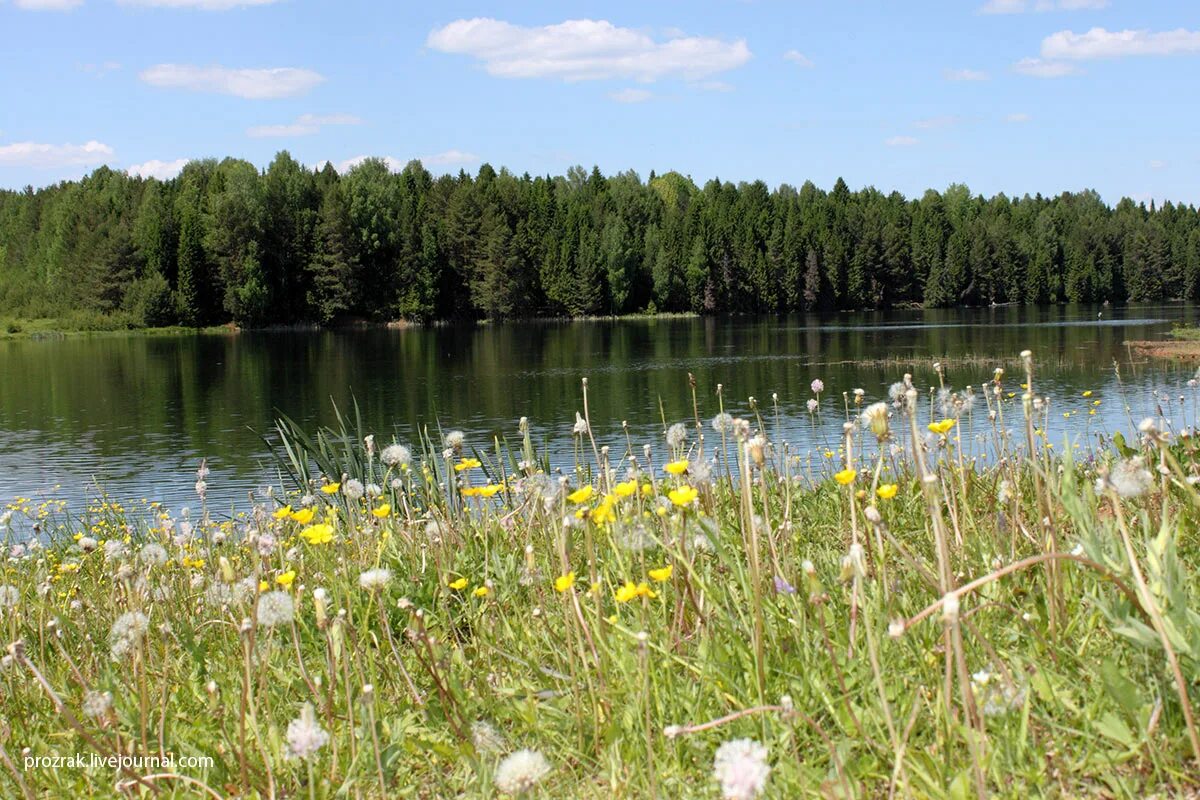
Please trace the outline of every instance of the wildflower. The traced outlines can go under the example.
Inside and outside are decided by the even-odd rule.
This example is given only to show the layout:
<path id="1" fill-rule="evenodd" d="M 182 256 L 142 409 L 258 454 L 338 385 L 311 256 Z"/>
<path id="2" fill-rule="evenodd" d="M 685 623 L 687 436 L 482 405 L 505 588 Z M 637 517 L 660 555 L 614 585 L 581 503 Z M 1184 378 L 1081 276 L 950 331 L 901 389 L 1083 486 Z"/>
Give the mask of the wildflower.
<path id="1" fill-rule="evenodd" d="M 573 435 L 584 435 L 588 433 L 588 426 L 587 422 L 577 410 L 575 417 L 575 421 L 572 429 Z"/>
<path id="2" fill-rule="evenodd" d="M 321 523 L 314 525 L 308 526 L 300 532 L 300 536 L 306 540 L 311 545 L 318 545 L 327 543 L 333 540 L 333 526 L 327 523 Z"/>
<path id="3" fill-rule="evenodd" d="M 713 776 L 720 785 L 723 800 L 753 800 L 763 792 L 771 768 L 767 763 L 768 752 L 766 747 L 755 741 L 748 739 L 739 739 L 726 742 L 717 749 L 714 759 Z"/>
<path id="4" fill-rule="evenodd" d="M 663 468 L 669 474 L 677 476 L 681 475 L 688 470 L 689 463 L 687 459 L 683 459 L 667 463 Z"/>
<path id="5" fill-rule="evenodd" d="M 465 441 L 465 435 L 462 431 L 456 430 L 451 430 L 445 434 L 443 441 L 445 447 L 460 452 Z"/>
<path id="6" fill-rule="evenodd" d="M 112 625 L 109 636 L 110 652 L 113 660 L 118 661 L 124 658 L 136 649 L 142 642 L 149 628 L 149 621 L 145 614 L 138 611 L 130 611 L 118 617 Z"/>
<path id="7" fill-rule="evenodd" d="M 834 474 L 835 481 L 842 485 L 848 485 L 852 483 L 857 476 L 857 471 L 851 468 L 846 468 Z"/>
<path id="8" fill-rule="evenodd" d="M 648 570 L 648 574 L 650 578 L 658 582 L 664 582 L 669 580 L 673 572 L 673 565 L 669 564 L 661 568 Z"/>
<path id="9" fill-rule="evenodd" d="M 484 720 L 479 720 L 472 723 L 470 727 L 473 746 L 478 754 L 490 754 L 500 752 L 505 746 L 504 736 L 490 723 Z"/>
<path id="10" fill-rule="evenodd" d="M 504 758 L 497 767 L 494 778 L 495 785 L 501 792 L 513 795 L 519 795 L 531 790 L 551 769 L 548 761 L 540 752 L 527 749 L 522 749 L 511 754 Z"/>
<path id="11" fill-rule="evenodd" d="M 656 598 L 657 594 L 649 588 L 649 583 L 643 582 L 635 585 L 632 581 L 628 581 L 618 589 L 614 595 L 617 603 L 625 603 L 640 597 Z"/>
<path id="12" fill-rule="evenodd" d="M 474 597 L 483 597 L 487 596 L 490 592 L 490 588 L 487 586 L 479 586 L 473 592 Z"/>
<path id="13" fill-rule="evenodd" d="M 353 501 L 360 499 L 365 495 L 365 488 L 362 482 L 356 479 L 351 479 L 346 481 L 342 487 L 342 491 L 347 498 Z"/>
<path id="14" fill-rule="evenodd" d="M 503 488 L 503 484 L 490 484 L 479 488 L 479 495 L 485 498 L 491 498 Z"/>
<path id="15" fill-rule="evenodd" d="M 679 507 L 685 507 L 693 503 L 698 498 L 698 490 L 688 485 L 684 485 L 668 491 L 668 497 L 671 503 Z"/>
<path id="16" fill-rule="evenodd" d="M 572 504 L 581 504 L 586 502 L 593 496 L 594 488 L 591 484 L 587 484 L 566 496 Z"/>
<path id="17" fill-rule="evenodd" d="M 275 510 L 272 514 L 273 518 L 277 520 L 282 520 L 288 518 L 293 513 L 291 505 L 285 505 Z"/>
<path id="18" fill-rule="evenodd" d="M 889 434 L 889 413 L 886 403 L 878 402 L 864 408 L 860 418 L 862 426 L 873 433 L 880 441 L 885 440 Z"/>
<path id="19" fill-rule="evenodd" d="M 898 491 L 898 486 L 895 484 L 882 484 L 877 488 L 876 493 L 881 499 L 891 499 L 895 497 Z"/>
<path id="20" fill-rule="evenodd" d="M 449 588 L 458 591 L 465 589 L 469 584 L 468 578 L 461 577 L 453 581 L 449 581 L 447 584 Z"/>
<path id="21" fill-rule="evenodd" d="M 385 568 L 376 568 L 360 572 L 359 581 L 360 587 L 368 591 L 379 591 L 385 588 L 390 581 L 392 577 L 391 571 Z"/>
<path id="22" fill-rule="evenodd" d="M 824 391 L 825 387 L 823 381 L 820 379 L 814 379 L 811 383 L 810 387 L 813 393 L 818 395 Z"/>
<path id="23" fill-rule="evenodd" d="M 806 406 L 809 413 L 811 414 L 816 412 L 819 408 L 819 404 L 817 400 L 810 398 L 807 402 Z"/>
<path id="24" fill-rule="evenodd" d="M 605 525 L 616 521 L 616 515 L 614 509 L 616 499 L 615 495 L 607 494 L 599 506 L 594 509 L 591 514 L 591 518 L 594 523 L 598 525 Z"/>
<path id="25" fill-rule="evenodd" d="M 614 494 L 621 498 L 626 498 L 631 496 L 637 492 L 638 488 L 638 482 L 636 477 L 625 482 L 617 483 L 613 488 Z"/>
<path id="26" fill-rule="evenodd" d="M 929 423 L 927 427 L 930 432 L 941 435 L 945 435 L 955 426 L 956 422 L 954 419 L 947 418 L 935 423 Z"/>
<path id="27" fill-rule="evenodd" d="M 315 515 L 315 512 L 313 508 L 309 507 L 310 508 L 304 508 L 291 514 L 290 519 L 302 525 L 308 525 L 313 519 Z"/>
<path id="28" fill-rule="evenodd" d="M 258 625 L 268 628 L 290 624 L 294 618 L 294 605 L 291 595 L 283 591 L 274 590 L 263 593 L 259 598 L 257 605 L 256 616 Z"/>
<path id="29" fill-rule="evenodd" d="M 275 577 L 275 582 L 279 585 L 289 589 L 296 577 L 296 572 L 293 570 L 289 570 Z"/>
<path id="30" fill-rule="evenodd" d="M 481 467 L 481 462 L 475 458 L 462 458 L 458 463 L 454 465 L 454 470 L 457 472 L 461 472 L 465 470 L 475 469 Z"/>
<path id="31" fill-rule="evenodd" d="M 729 414 L 725 412 L 720 412 L 711 420 L 711 426 L 714 431 L 723 434 L 728 434 L 732 430 L 734 421 L 733 417 Z"/>
<path id="32" fill-rule="evenodd" d="M 573 587 L 576 579 L 576 572 L 571 571 L 554 579 L 554 589 L 560 593 L 564 593 Z"/>
<path id="33" fill-rule="evenodd" d="M 111 709 L 113 699 L 111 693 L 92 690 L 88 690 L 85 694 L 83 699 L 82 708 L 83 714 L 87 717 L 95 719 L 106 717 Z"/>
<path id="34" fill-rule="evenodd" d="M 375 508 L 371 511 L 372 515 L 380 519 L 385 519 L 389 517 L 391 513 L 391 508 L 390 504 L 384 503 Z"/>
<path id="35" fill-rule="evenodd" d="M 15 607 L 18 603 L 20 599 L 20 592 L 16 587 L 10 584 L 0 585 L 0 610 Z"/>
<path id="36" fill-rule="evenodd" d="M 105 542 L 104 549 L 105 558 L 109 560 L 116 561 L 121 560 L 126 555 L 127 547 L 125 543 L 118 539 L 110 539 Z"/>
<path id="37" fill-rule="evenodd" d="M 98 546 L 97 540 L 92 537 L 84 536 L 79 538 L 77 543 L 80 549 L 85 553 L 89 553 L 95 551 Z"/>
<path id="38" fill-rule="evenodd" d="M 773 579 L 774 588 L 777 594 L 794 594 L 796 590 L 786 579 L 780 576 L 776 575 Z"/>
<path id="39" fill-rule="evenodd" d="M 329 735 L 318 723 L 311 703 L 306 703 L 303 707 L 299 717 L 289 722 L 286 735 L 288 746 L 288 753 L 290 757 L 304 761 L 309 760 L 323 747 L 329 742 Z"/>
<path id="40" fill-rule="evenodd" d="M 1105 485 L 1112 488 L 1120 497 L 1127 499 L 1135 498 L 1149 491 L 1153 483 L 1153 477 L 1150 471 L 1144 467 L 1143 457 L 1138 456 L 1122 460 L 1110 471 Z"/>
<path id="41" fill-rule="evenodd" d="M 147 543 L 141 550 L 139 556 L 143 563 L 152 566 L 160 566 L 166 563 L 168 556 L 166 550 L 160 545 L 156 543 Z"/>
<path id="42" fill-rule="evenodd" d="M 681 449 L 686 445 L 687 439 L 687 427 L 682 423 L 675 423 L 669 427 L 666 433 L 666 440 L 669 447 L 673 450 L 677 450 Z"/>
<path id="43" fill-rule="evenodd" d="M 330 482 L 332 483 L 327 483 L 320 488 L 322 492 L 327 495 L 332 495 L 337 493 L 341 488 L 341 484 L 336 482 Z"/>
<path id="44" fill-rule="evenodd" d="M 409 448 L 400 444 L 393 444 L 384 448 L 380 456 L 381 461 L 388 467 L 406 466 L 410 464 L 412 459 L 412 454 Z"/>

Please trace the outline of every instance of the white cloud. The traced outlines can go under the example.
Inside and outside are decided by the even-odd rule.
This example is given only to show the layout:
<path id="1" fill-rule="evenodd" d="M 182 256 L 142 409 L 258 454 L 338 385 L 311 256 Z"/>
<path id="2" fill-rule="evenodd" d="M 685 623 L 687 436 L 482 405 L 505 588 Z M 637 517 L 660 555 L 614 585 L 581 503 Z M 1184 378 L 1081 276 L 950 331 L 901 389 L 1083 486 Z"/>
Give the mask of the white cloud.
<path id="1" fill-rule="evenodd" d="M 14 0 L 14 4 L 17 8 L 34 11 L 69 11 L 83 4 L 83 0 Z"/>
<path id="2" fill-rule="evenodd" d="M 696 88 L 704 91 L 721 92 L 729 92 L 734 90 L 733 85 L 723 81 L 705 81 L 692 84 Z"/>
<path id="3" fill-rule="evenodd" d="M 249 99 L 268 99 L 292 96 L 305 93 L 323 81 L 324 77 L 312 70 L 286 67 L 280 68 L 246 69 L 227 68 L 219 65 L 203 66 L 180 64 L 159 64 L 145 70 L 138 75 L 142 81 L 156 87 L 185 89 L 191 91 L 227 94 Z"/>
<path id="4" fill-rule="evenodd" d="M 1032 4 L 1027 0 L 988 0 L 978 11 L 982 14 L 1020 14 L 1031 10 L 1037 12 L 1088 10 L 1102 9 L 1109 5 L 1109 0 L 1035 0 Z"/>
<path id="5" fill-rule="evenodd" d="M 113 148 L 94 139 L 81 145 L 67 144 L 58 145 L 32 142 L 18 142 L 0 146 L 0 166 L 47 168 L 99 165 L 109 160 L 114 154 Z"/>
<path id="6" fill-rule="evenodd" d="M 1170 31 L 1154 32 L 1147 30 L 1133 30 L 1111 31 L 1099 27 L 1095 27 L 1085 33 L 1077 34 L 1071 31 L 1060 31 L 1044 38 L 1041 48 L 1042 56 L 1049 59 L 1067 59 L 1078 60 L 1122 57 L 1127 56 L 1163 56 L 1181 54 L 1200 53 L 1200 31 L 1191 31 L 1181 28 Z"/>
<path id="7" fill-rule="evenodd" d="M 237 7 L 270 5 L 280 0 L 118 0 L 119 5 L 165 8 L 190 8 L 209 11 L 229 10 Z"/>
<path id="8" fill-rule="evenodd" d="M 643 32 L 616 26 L 605 20 L 578 19 L 539 27 L 526 27 L 490 18 L 459 19 L 429 33 L 427 46 L 440 52 L 467 55 L 482 61 L 488 74 L 504 78 L 553 78 L 569 81 L 624 78 L 649 82 L 670 76 L 694 80 L 742 66 L 752 57 L 744 39 L 730 42 L 708 37 L 675 35 L 659 43 Z"/>
<path id="9" fill-rule="evenodd" d="M 897 135 L 889 138 L 885 140 L 885 144 L 890 147 L 904 147 L 916 145 L 919 141 L 917 138 L 903 135 Z"/>
<path id="10" fill-rule="evenodd" d="M 391 156 L 378 157 L 365 155 L 359 155 L 334 164 L 335 167 L 339 174 L 344 174 L 350 170 L 371 158 L 380 158 L 391 172 L 398 172 L 402 170 L 406 163 Z M 325 163 L 330 162 L 323 162 L 317 166 L 320 168 Z"/>
<path id="11" fill-rule="evenodd" d="M 653 97 L 652 93 L 644 89 L 628 88 L 623 89 L 611 92 L 607 95 L 616 102 L 627 104 L 633 104 L 645 102 L 649 100 Z"/>
<path id="12" fill-rule="evenodd" d="M 1081 70 L 1075 65 L 1058 61 L 1049 61 L 1037 58 L 1025 58 L 1013 65 L 1012 69 L 1016 72 L 1026 76 L 1040 78 L 1057 78 L 1081 74 Z"/>
<path id="13" fill-rule="evenodd" d="M 1149 166 L 1151 169 L 1158 170 L 1162 169 L 1168 166 L 1168 162 L 1161 160 L 1156 159 L 1149 162 Z"/>
<path id="14" fill-rule="evenodd" d="M 1029 122 L 1032 118 L 1029 114 L 1021 112 L 1008 114 L 1005 118 L 1005 122 L 1017 124 Z"/>
<path id="15" fill-rule="evenodd" d="M 913 125 L 920 129 L 930 130 L 949 127 L 957 124 L 962 121 L 961 117 L 954 115 L 946 115 L 919 120 Z"/>
<path id="16" fill-rule="evenodd" d="M 347 125 L 354 125 L 361 124 L 362 120 L 355 116 L 347 114 L 335 114 L 325 115 L 303 114 L 290 123 L 284 124 L 251 126 L 247 131 L 247 135 L 254 138 L 289 137 L 311 135 L 318 133 L 324 126 Z"/>
<path id="17" fill-rule="evenodd" d="M 803 68 L 809 68 L 813 67 L 813 62 L 806 56 L 798 50 L 792 49 L 786 52 L 783 57 L 786 60 L 794 63 Z"/>
<path id="18" fill-rule="evenodd" d="M 989 79 L 989 75 L 987 72 L 969 69 L 947 69 L 942 71 L 944 79 L 950 81 L 985 81 Z"/>
<path id="19" fill-rule="evenodd" d="M 170 161 L 163 161 L 155 159 L 149 160 L 140 164 L 134 164 L 127 167 L 125 171 L 130 175 L 134 175 L 146 178 L 156 178 L 160 180 L 168 180 L 177 176 L 191 159 L 181 158 Z"/>
<path id="20" fill-rule="evenodd" d="M 481 160 L 477 155 L 455 149 L 451 149 L 438 153 L 419 157 L 420 161 L 427 166 L 431 165 L 440 166 L 461 165 L 477 163 Z"/>

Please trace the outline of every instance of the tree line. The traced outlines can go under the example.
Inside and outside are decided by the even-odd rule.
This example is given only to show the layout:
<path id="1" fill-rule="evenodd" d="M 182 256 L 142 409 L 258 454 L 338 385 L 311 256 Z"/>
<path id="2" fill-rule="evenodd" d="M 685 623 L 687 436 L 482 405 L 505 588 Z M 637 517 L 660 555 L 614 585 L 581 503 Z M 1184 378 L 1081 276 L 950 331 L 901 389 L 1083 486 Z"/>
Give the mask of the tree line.
<path id="1" fill-rule="evenodd" d="M 854 192 L 840 178 L 832 188 L 711 180 L 701 186 L 675 171 L 642 179 L 633 171 L 604 176 L 599 169 L 570 168 L 564 176 L 519 176 L 484 164 L 477 172 L 435 177 L 415 160 L 398 173 L 372 158 L 340 175 L 330 164 L 312 171 L 281 151 L 265 171 L 239 159 L 192 161 L 173 180 L 142 179 L 103 166 L 84 178 L 37 190 L 0 191 L 0 310 L 30 319 L 83 312 L 119 318 L 136 325 L 237 323 L 245 326 L 366 319 L 436 320 L 627 314 L 641 312 L 754 313 L 895 307 L 1145 301 L 1200 297 L 1200 218 L 1194 205 L 1143 205 L 1126 198 L 1109 208 L 1093 190 L 1059 195 L 983 198 L 960 184 L 913 199 L 868 187 Z"/>

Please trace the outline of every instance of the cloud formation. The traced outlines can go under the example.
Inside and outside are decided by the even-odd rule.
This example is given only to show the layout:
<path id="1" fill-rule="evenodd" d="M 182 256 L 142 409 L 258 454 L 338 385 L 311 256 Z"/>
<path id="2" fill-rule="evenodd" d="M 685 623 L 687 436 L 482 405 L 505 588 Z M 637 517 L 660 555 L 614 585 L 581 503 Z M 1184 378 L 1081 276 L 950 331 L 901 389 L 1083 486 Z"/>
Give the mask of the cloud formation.
<path id="1" fill-rule="evenodd" d="M 961 122 L 962 118 L 956 115 L 945 115 L 941 116 L 923 119 L 913 123 L 916 128 L 927 130 L 931 130 L 950 127 Z"/>
<path id="2" fill-rule="evenodd" d="M 152 159 L 142 163 L 128 166 L 125 171 L 132 176 L 138 176 L 146 178 L 156 178 L 160 180 L 168 180 L 177 176 L 191 159 L 181 158 L 170 161 L 164 161 Z"/>
<path id="3" fill-rule="evenodd" d="M 641 31 L 616 26 L 605 20 L 578 19 L 539 27 L 526 27 L 490 18 L 458 19 L 433 31 L 427 37 L 427 47 L 440 52 L 470 56 L 482 62 L 487 73 L 500 78 L 542 78 L 575 81 L 623 78 L 649 82 L 668 77 L 696 80 L 741 66 L 752 57 L 744 39 L 728 42 L 715 38 L 683 35 L 675 31 L 660 43 Z"/>
<path id="4" fill-rule="evenodd" d="M 943 71 L 943 79 L 950 81 L 985 81 L 989 79 L 988 72 L 969 69 L 947 69 Z"/>
<path id="5" fill-rule="evenodd" d="M 106 144 L 92 140 L 81 145 L 69 144 L 50 144 L 27 141 L 0 145 L 0 166 L 43 168 L 54 168 L 72 166 L 90 166 L 102 164 L 110 159 L 114 154 L 113 148 Z"/>
<path id="6" fill-rule="evenodd" d="M 1076 65 L 1059 61 L 1050 61 L 1037 58 L 1025 58 L 1015 63 L 1012 68 L 1016 73 L 1031 77 L 1049 79 L 1058 78 L 1081 74 L 1083 73 Z"/>
<path id="7" fill-rule="evenodd" d="M 805 68 L 809 68 L 813 67 L 813 62 L 805 55 L 796 49 L 791 49 L 786 52 L 783 57 L 786 60 L 796 64 L 801 67 Z"/>
<path id="8" fill-rule="evenodd" d="M 290 123 L 282 124 L 253 126 L 247 129 L 247 135 L 254 138 L 287 137 L 303 136 L 316 134 L 325 126 L 361 124 L 362 120 L 355 116 L 347 114 L 335 114 L 325 115 L 303 114 Z"/>
<path id="9" fill-rule="evenodd" d="M 150 85 L 162 88 L 175 88 L 198 92 L 226 94 L 249 99 L 270 99 L 293 96 L 305 93 L 323 81 L 323 76 L 311 70 L 291 67 L 248 69 L 229 68 L 219 65 L 203 66 L 167 63 L 153 66 L 141 72 L 139 76 L 142 81 Z"/>
<path id="10" fill-rule="evenodd" d="M 616 102 L 627 104 L 635 104 L 645 102 L 651 99 L 653 95 L 650 91 L 634 88 L 627 88 L 611 92 L 607 95 Z"/>
<path id="11" fill-rule="evenodd" d="M 18 8 L 33 11 L 69 11 L 83 4 L 83 0 L 14 0 L 14 5 Z"/>
<path id="12" fill-rule="evenodd" d="M 1005 118 L 1005 121 L 1009 123 L 1017 124 L 1029 122 L 1032 118 L 1029 114 L 1021 112 L 1008 114 Z"/>
<path id="13" fill-rule="evenodd" d="M 1042 42 L 1041 53 L 1044 58 L 1079 60 L 1115 58 L 1131 56 L 1163 56 L 1200 53 L 1200 31 L 1191 31 L 1181 28 L 1169 31 L 1157 32 L 1138 30 L 1109 31 L 1100 27 L 1095 27 L 1084 33 L 1076 33 L 1065 30 L 1047 36 Z"/>
<path id="14" fill-rule="evenodd" d="M 219 11 L 246 6 L 260 6 L 274 4 L 280 0 L 116 0 L 121 5 L 132 6 L 166 8 L 186 8 L 210 11 Z"/>
<path id="15" fill-rule="evenodd" d="M 1027 0 L 988 0 L 978 11 L 982 14 L 1018 14 L 1033 11 L 1041 13 L 1055 11 L 1093 10 L 1105 8 L 1109 5 L 1109 0 L 1035 0 L 1031 2 Z"/>
<path id="16" fill-rule="evenodd" d="M 901 135 L 893 136 L 885 140 L 885 144 L 890 147 L 906 147 L 915 145 L 920 141 L 916 138 L 911 136 Z"/>

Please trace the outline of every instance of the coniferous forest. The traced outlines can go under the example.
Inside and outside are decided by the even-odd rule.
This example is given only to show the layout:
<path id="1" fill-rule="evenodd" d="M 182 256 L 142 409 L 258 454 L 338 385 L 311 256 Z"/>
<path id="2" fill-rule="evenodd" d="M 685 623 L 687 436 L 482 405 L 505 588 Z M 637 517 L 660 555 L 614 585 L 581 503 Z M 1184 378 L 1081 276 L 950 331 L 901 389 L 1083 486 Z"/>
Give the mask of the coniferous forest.
<path id="1" fill-rule="evenodd" d="M 642 180 L 634 171 L 608 176 L 576 166 L 560 177 L 519 176 L 484 165 L 476 173 L 434 177 L 415 160 L 395 174 L 380 160 L 368 160 L 341 175 L 329 164 L 314 172 L 282 151 L 265 171 L 238 159 L 194 161 L 172 180 L 143 179 L 104 167 L 84 178 L 37 190 L 0 192 L 0 314 L 29 318 L 84 314 L 129 325 L 327 323 L 356 319 L 412 321 L 622 314 L 644 312 L 751 313 L 900 307 L 1194 299 L 1200 294 L 1200 216 L 1193 205 L 1146 206 L 1125 198 L 1110 208 L 1092 191 L 1051 196 L 979 197 L 960 184 L 913 199 L 868 188 L 853 192 L 840 178 L 832 188 L 709 181 L 702 186 L 673 171 Z"/>

